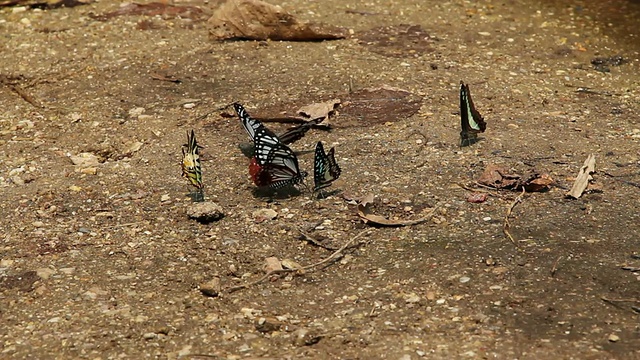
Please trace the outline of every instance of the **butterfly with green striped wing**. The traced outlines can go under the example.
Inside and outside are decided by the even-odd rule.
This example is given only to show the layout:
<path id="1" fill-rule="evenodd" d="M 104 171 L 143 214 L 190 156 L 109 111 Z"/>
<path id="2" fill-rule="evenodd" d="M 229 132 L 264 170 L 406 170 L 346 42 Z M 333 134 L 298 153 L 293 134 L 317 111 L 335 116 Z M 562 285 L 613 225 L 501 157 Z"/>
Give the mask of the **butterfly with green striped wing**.
<path id="1" fill-rule="evenodd" d="M 325 153 L 322 142 L 319 141 L 316 146 L 314 160 L 314 191 L 318 191 L 331 185 L 332 182 L 339 178 L 341 170 L 335 158 L 335 150 L 332 146 L 328 153 Z"/>
<path id="2" fill-rule="evenodd" d="M 486 123 L 480 113 L 478 112 L 473 103 L 468 85 L 461 81 L 460 84 L 460 110 L 461 122 L 460 143 L 460 147 L 467 146 L 477 142 L 477 134 L 486 131 Z"/>

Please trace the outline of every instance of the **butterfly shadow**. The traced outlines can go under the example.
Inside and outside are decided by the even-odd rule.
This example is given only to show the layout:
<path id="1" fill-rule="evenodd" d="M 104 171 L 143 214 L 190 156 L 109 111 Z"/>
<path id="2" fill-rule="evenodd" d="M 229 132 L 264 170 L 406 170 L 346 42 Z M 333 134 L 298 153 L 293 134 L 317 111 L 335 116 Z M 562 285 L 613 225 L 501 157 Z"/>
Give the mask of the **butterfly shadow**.
<path id="1" fill-rule="evenodd" d="M 199 190 L 191 191 L 186 195 L 190 198 L 192 202 L 196 203 L 205 201 L 205 196 L 203 191 L 201 190 L 203 189 L 197 189 Z"/>
<path id="2" fill-rule="evenodd" d="M 483 137 L 470 137 L 472 138 L 468 138 L 461 140 L 460 144 L 460 148 L 467 147 L 485 140 L 485 138 Z"/>
<path id="3" fill-rule="evenodd" d="M 300 190 L 292 186 L 284 188 L 275 189 L 268 187 L 260 187 L 254 188 L 252 192 L 254 197 L 254 198 L 269 199 L 273 200 L 276 199 L 280 200 L 289 198 L 301 195 L 302 193 Z"/>
<path id="4" fill-rule="evenodd" d="M 314 198 L 317 200 L 325 199 L 343 192 L 341 189 L 337 189 L 330 191 L 326 191 L 323 189 L 321 189 L 316 192 L 314 192 Z"/>

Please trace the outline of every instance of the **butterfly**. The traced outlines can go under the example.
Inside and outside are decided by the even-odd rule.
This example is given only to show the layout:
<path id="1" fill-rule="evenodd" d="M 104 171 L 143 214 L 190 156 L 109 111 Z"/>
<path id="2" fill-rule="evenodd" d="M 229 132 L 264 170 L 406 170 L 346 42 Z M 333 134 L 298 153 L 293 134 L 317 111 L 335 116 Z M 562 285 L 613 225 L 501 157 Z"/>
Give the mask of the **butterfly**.
<path id="1" fill-rule="evenodd" d="M 317 191 L 326 187 L 330 186 L 332 182 L 339 178 L 341 170 L 335 158 L 335 149 L 331 148 L 328 153 L 325 153 L 322 143 L 319 141 L 316 146 L 314 160 L 314 191 Z"/>
<path id="2" fill-rule="evenodd" d="M 300 170 L 297 158 L 291 149 L 282 143 L 278 143 L 271 147 L 268 153 L 266 162 L 261 163 L 258 154 L 261 152 L 258 150 L 256 156 L 252 159 L 259 168 L 259 172 L 257 176 L 252 176 L 257 186 L 267 186 L 271 188 L 278 189 L 302 183 L 307 175 L 307 173 Z M 256 149 L 261 149 L 257 144 Z M 259 138 L 256 138 L 257 142 L 259 142 Z"/>
<path id="3" fill-rule="evenodd" d="M 288 145 L 300 139 L 316 124 L 320 123 L 325 118 L 322 117 L 310 120 L 295 127 L 289 129 L 280 135 L 277 135 L 267 128 L 257 120 L 251 118 L 242 105 L 238 103 L 234 103 L 234 108 L 251 140 L 255 142 L 256 134 L 260 132 L 262 136 L 269 136 L 272 140 L 276 139 L 281 143 Z M 255 154 L 255 148 L 252 146 L 241 144 L 240 146 L 241 150 L 246 156 L 252 158 Z"/>
<path id="4" fill-rule="evenodd" d="M 201 146 L 197 144 L 195 134 L 192 129 L 191 132 L 187 132 L 187 144 L 182 146 L 182 152 L 183 156 L 182 163 L 182 176 L 188 179 L 192 185 L 199 189 L 204 187 L 202 180 L 202 173 L 199 152 Z"/>
<path id="5" fill-rule="evenodd" d="M 242 105 L 234 102 L 234 108 L 250 138 L 254 141 L 255 153 L 251 161 L 249 169 L 250 174 L 255 184 L 260 187 L 267 186 L 276 189 L 298 184 L 303 182 L 308 173 L 300 170 L 297 158 L 294 152 L 286 145 L 271 131 L 258 121 L 250 117 Z"/>
<path id="6" fill-rule="evenodd" d="M 473 144 L 477 141 L 477 133 L 484 132 L 486 129 L 486 123 L 480 113 L 476 109 L 471 98 L 471 96 L 468 85 L 461 81 L 460 92 L 460 109 L 461 119 L 460 146 L 462 147 Z"/>
<path id="7" fill-rule="evenodd" d="M 284 166 L 271 164 L 263 165 L 259 164 L 254 156 L 251 160 L 249 167 L 249 172 L 255 185 L 259 187 L 268 187 L 274 189 L 278 189 L 297 184 L 302 182 L 307 173 L 303 172 L 297 173 L 289 168 Z"/>

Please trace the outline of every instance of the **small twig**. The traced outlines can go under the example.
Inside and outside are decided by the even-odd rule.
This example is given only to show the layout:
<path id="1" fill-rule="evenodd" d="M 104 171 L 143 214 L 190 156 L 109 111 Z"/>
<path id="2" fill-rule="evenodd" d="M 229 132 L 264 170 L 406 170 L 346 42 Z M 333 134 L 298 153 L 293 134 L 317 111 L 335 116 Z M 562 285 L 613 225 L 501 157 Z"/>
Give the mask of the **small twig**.
<path id="1" fill-rule="evenodd" d="M 562 258 L 562 256 L 559 256 L 554 263 L 552 268 L 550 272 L 552 278 L 553 277 L 554 277 L 556 273 L 558 266 L 559 263 Z"/>
<path id="2" fill-rule="evenodd" d="M 357 235 L 348 241 L 341 247 L 326 258 L 322 260 L 317 262 L 300 268 L 292 269 L 283 269 L 273 270 L 269 272 L 257 280 L 250 283 L 232 287 L 226 290 L 226 292 L 230 293 L 250 287 L 258 284 L 262 282 L 273 275 L 276 275 L 286 273 L 297 272 L 301 270 L 308 270 L 317 267 L 330 261 L 334 259 L 339 255 L 346 249 L 351 246 L 353 242 L 363 235 L 371 231 L 372 230 L 368 229 L 361 232 Z"/>
<path id="3" fill-rule="evenodd" d="M 630 308 L 628 308 L 617 303 L 628 302 L 640 303 L 640 300 L 636 299 L 609 299 L 601 296 L 601 300 L 617 308 L 625 310 L 629 310 L 635 313 L 640 312 L 640 307 L 634 306 L 630 306 Z"/>
<path id="4" fill-rule="evenodd" d="M 499 193 L 498 194 L 498 189 L 487 187 L 483 185 L 479 184 L 477 185 L 486 187 L 487 189 L 481 189 L 475 188 L 475 189 L 461 183 L 457 183 L 456 185 L 457 185 L 463 189 L 468 191 L 475 192 L 485 193 L 489 195 L 497 197 L 502 199 L 506 197 L 506 196 Z M 486 190 L 488 189 L 492 189 L 494 190 Z"/>
<path id="5" fill-rule="evenodd" d="M 512 243 L 516 244 L 516 242 L 508 230 L 509 230 L 510 227 L 509 218 L 517 204 L 521 202 L 523 197 L 525 193 L 525 190 L 523 186 L 522 192 L 519 196 L 518 195 L 507 210 L 507 212 L 504 218 L 503 227 L 503 232 L 512 242 Z"/>
<path id="6" fill-rule="evenodd" d="M 8 78 L 4 77 L 0 77 L 0 82 L 6 86 L 11 90 L 21 97 L 22 99 L 30 104 L 35 107 L 41 109 L 46 108 L 41 104 L 29 94 L 16 84 L 11 83 Z"/>
<path id="7" fill-rule="evenodd" d="M 620 268 L 623 270 L 629 271 L 633 272 L 637 272 L 640 271 L 640 268 L 627 266 L 624 266 Z"/>
<path id="8" fill-rule="evenodd" d="M 379 15 L 379 13 L 369 12 L 365 11 L 353 10 L 349 9 L 344 11 L 347 14 L 364 15 L 362 16 L 373 15 Z"/>
<path id="9" fill-rule="evenodd" d="M 306 119 L 302 117 L 271 117 L 255 116 L 254 119 L 259 121 L 263 123 L 276 123 L 299 124 L 303 124 L 309 121 Z"/>
<path id="10" fill-rule="evenodd" d="M 114 225 L 110 226 L 104 227 L 104 229 L 112 229 L 122 227 L 130 226 L 132 225 L 147 224 L 147 222 L 145 221 L 138 221 L 140 222 L 135 222 L 119 224 Z"/>
<path id="11" fill-rule="evenodd" d="M 374 305 L 373 305 L 371 310 L 368 316 L 371 317 L 377 316 L 376 312 L 375 314 L 376 305 L 374 302 Z"/>
<path id="12" fill-rule="evenodd" d="M 304 232 L 299 228 L 296 229 L 300 232 L 302 238 L 307 241 L 319 247 L 329 250 L 335 250 L 339 248 L 332 246 L 330 246 L 326 245 L 312 237 Z"/>

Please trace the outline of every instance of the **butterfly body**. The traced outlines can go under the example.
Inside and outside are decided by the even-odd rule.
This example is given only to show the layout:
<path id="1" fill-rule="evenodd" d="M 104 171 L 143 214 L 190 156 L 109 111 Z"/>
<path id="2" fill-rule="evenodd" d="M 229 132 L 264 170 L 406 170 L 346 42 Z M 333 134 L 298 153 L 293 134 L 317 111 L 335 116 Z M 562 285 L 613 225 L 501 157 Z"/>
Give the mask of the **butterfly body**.
<path id="1" fill-rule="evenodd" d="M 486 123 L 481 115 L 475 107 L 471 97 L 469 87 L 461 81 L 460 84 L 460 111 L 461 121 L 460 146 L 462 147 L 470 145 L 477 141 L 477 134 L 486 131 Z"/>
<path id="2" fill-rule="evenodd" d="M 182 163 L 182 176 L 189 180 L 192 185 L 201 190 L 204 186 L 202 179 L 202 173 L 199 152 L 201 146 L 197 144 L 195 134 L 193 130 L 187 133 L 187 144 L 182 146 L 182 152 L 183 156 Z"/>
<path id="3" fill-rule="evenodd" d="M 335 158 L 335 149 L 331 148 L 328 153 L 325 153 L 322 142 L 318 142 L 316 146 L 314 160 L 314 192 L 332 185 L 330 184 L 340 177 L 341 170 Z"/>

